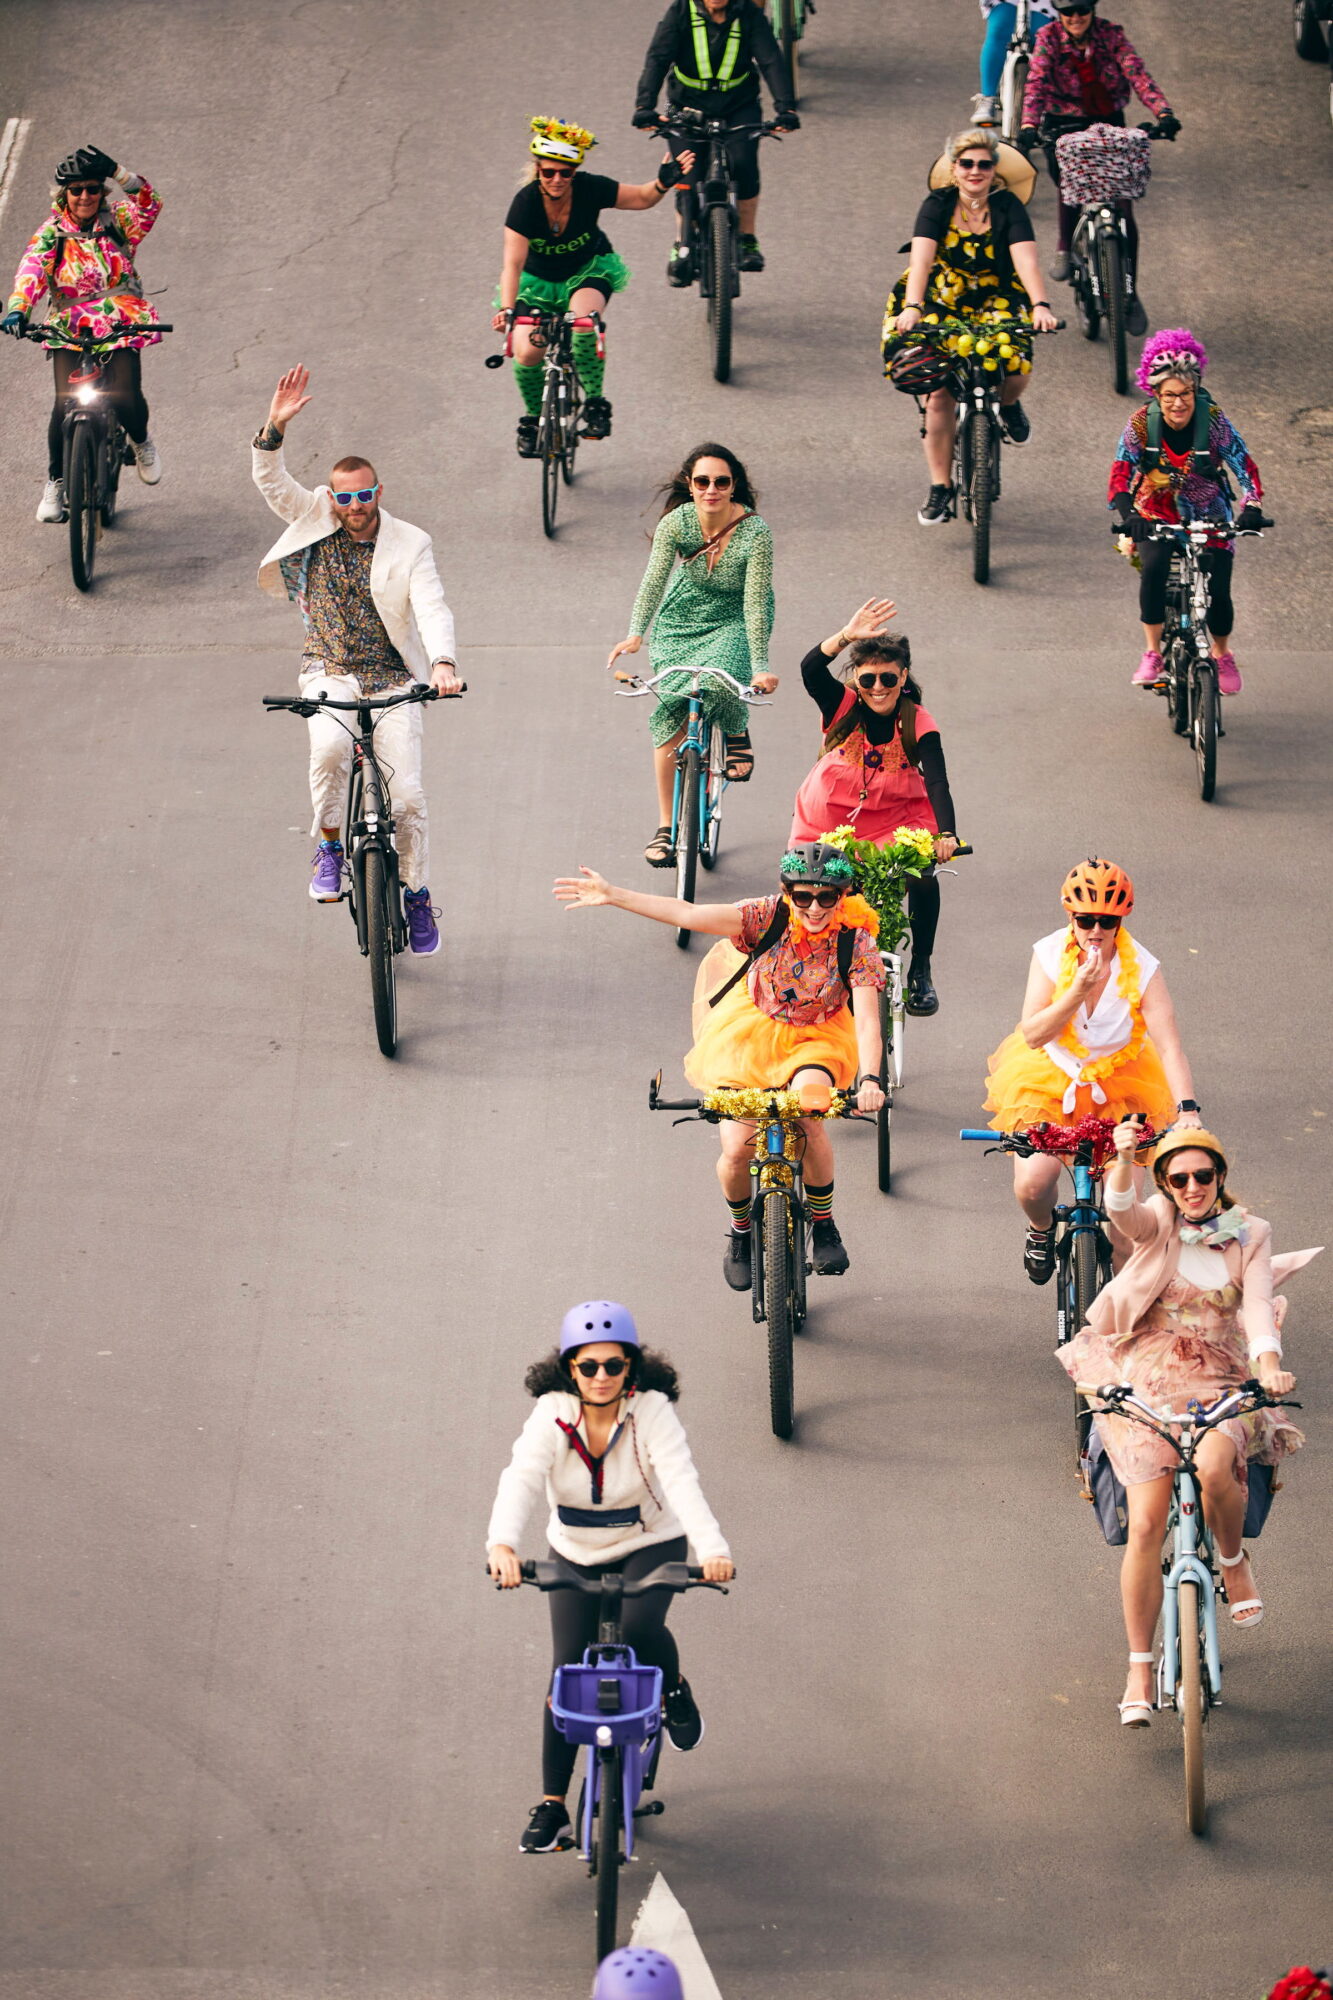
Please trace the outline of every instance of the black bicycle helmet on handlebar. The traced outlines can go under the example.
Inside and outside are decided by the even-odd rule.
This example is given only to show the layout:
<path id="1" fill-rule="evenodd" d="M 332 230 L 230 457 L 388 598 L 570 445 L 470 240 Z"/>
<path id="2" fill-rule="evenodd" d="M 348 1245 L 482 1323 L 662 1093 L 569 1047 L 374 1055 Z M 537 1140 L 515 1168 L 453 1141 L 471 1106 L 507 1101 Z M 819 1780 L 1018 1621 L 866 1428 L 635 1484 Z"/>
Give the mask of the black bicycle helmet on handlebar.
<path id="1" fill-rule="evenodd" d="M 900 391 L 917 396 L 925 396 L 946 386 L 950 378 L 948 359 L 931 343 L 917 343 L 902 347 L 893 355 L 888 368 L 889 378 Z"/>
<path id="2" fill-rule="evenodd" d="M 847 893 L 855 888 L 855 870 L 853 864 L 837 847 L 823 841 L 804 841 L 798 843 L 783 855 L 780 865 L 780 879 L 784 888 L 795 885 L 836 888 Z"/>

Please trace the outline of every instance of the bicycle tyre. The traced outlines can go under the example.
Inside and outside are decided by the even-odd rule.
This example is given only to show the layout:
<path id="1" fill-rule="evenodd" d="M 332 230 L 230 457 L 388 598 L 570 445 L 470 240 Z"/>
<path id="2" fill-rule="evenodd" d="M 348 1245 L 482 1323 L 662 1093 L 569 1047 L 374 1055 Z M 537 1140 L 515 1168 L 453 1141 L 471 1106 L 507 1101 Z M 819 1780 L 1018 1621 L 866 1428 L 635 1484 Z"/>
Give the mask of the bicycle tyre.
<path id="1" fill-rule="evenodd" d="M 732 335 L 732 312 L 736 273 L 734 269 L 735 245 L 732 232 L 730 211 L 724 203 L 712 207 L 708 216 L 711 286 L 708 302 L 708 323 L 714 380 L 722 382 L 729 380 L 731 369 Z"/>
<path id="2" fill-rule="evenodd" d="M 769 1190 L 762 1202 L 771 1425 L 774 1436 L 782 1440 L 790 1439 L 793 1429 L 793 1265 L 795 1234 L 789 1196 L 781 1190 Z"/>
<path id="3" fill-rule="evenodd" d="M 1200 1586 L 1197 1579 L 1186 1578 L 1178 1586 L 1179 1673 L 1177 1682 L 1176 1701 L 1182 1724 L 1185 1775 L 1186 1819 L 1189 1830 L 1196 1835 L 1203 1834 L 1206 1817 L 1206 1798 L 1204 1756 L 1204 1681 L 1200 1639 Z"/>
<path id="4" fill-rule="evenodd" d="M 121 454 L 121 440 L 119 434 L 114 432 L 104 445 L 106 473 L 100 487 L 102 499 L 99 511 L 102 527 L 109 530 L 116 518 L 118 501 L 118 489 L 122 463 Z"/>
<path id="5" fill-rule="evenodd" d="M 1022 126 L 1022 111 L 1030 65 L 1030 58 L 1025 54 L 1016 57 L 1011 64 L 1007 61 L 1001 80 L 1001 133 L 1007 142 L 1016 146 L 1019 132 Z"/>
<path id="6" fill-rule="evenodd" d="M 1072 264 L 1071 275 L 1076 321 L 1086 341 L 1095 342 L 1099 337 L 1101 317 L 1086 263 L 1079 259 Z"/>
<path id="7" fill-rule="evenodd" d="M 1188 735 L 1190 726 L 1188 683 L 1188 654 L 1183 642 L 1178 637 L 1172 643 L 1167 661 L 1167 707 L 1174 733 L 1179 736 Z"/>
<path id="8" fill-rule="evenodd" d="M 1077 1332 L 1088 1323 L 1090 1309 L 1105 1280 L 1099 1255 L 1100 1241 L 1094 1234 L 1083 1232 L 1075 1238 L 1072 1265 L 1072 1295 L 1075 1322 L 1073 1333 Z M 1076 1441 L 1076 1469 L 1082 1465 L 1092 1421 L 1090 1404 L 1075 1388 L 1074 1403 Z"/>
<path id="9" fill-rule="evenodd" d="M 997 448 L 989 412 L 974 408 L 968 419 L 971 436 L 971 514 L 974 582 L 982 586 L 988 582 L 990 571 L 990 537 L 993 478 L 992 457 Z"/>
<path id="10" fill-rule="evenodd" d="M 1323 29 L 1315 8 L 1314 0 L 1293 0 L 1293 35 L 1295 52 L 1303 61 L 1322 62 L 1328 52 Z"/>
<path id="11" fill-rule="evenodd" d="M 71 572 L 76 589 L 86 593 L 92 586 L 96 552 L 97 514 L 96 449 L 91 425 L 84 420 L 75 424 L 70 441 L 67 481 L 67 499 Z"/>
<path id="12" fill-rule="evenodd" d="M 879 1002 L 882 1048 L 878 1081 L 886 1099 L 876 1115 L 877 1176 L 879 1191 L 888 1196 L 892 1191 L 892 1093 L 890 1055 L 891 1024 L 887 987 L 880 992 Z"/>
<path id="13" fill-rule="evenodd" d="M 679 900 L 692 904 L 695 899 L 699 845 L 699 793 L 700 761 L 697 749 L 689 748 L 684 751 L 681 773 L 676 858 L 676 893 Z M 689 928 L 677 927 L 676 942 L 681 949 L 688 949 L 692 934 Z"/>
<path id="14" fill-rule="evenodd" d="M 599 1753 L 599 1793 L 597 1802 L 595 1871 L 597 1960 L 599 1964 L 616 1949 L 619 1865 L 619 1830 L 622 1784 L 621 1752 L 617 1749 Z"/>
<path id="15" fill-rule="evenodd" d="M 1215 796 L 1216 778 L 1219 695 L 1215 668 L 1196 662 L 1193 669 L 1191 707 L 1193 736 L 1201 800 L 1211 802 Z"/>
<path id="16" fill-rule="evenodd" d="M 576 374 L 572 370 L 568 379 L 569 399 L 562 428 L 561 474 L 564 485 L 569 486 L 573 483 L 576 457 L 579 443 L 579 426 L 582 410 L 582 397 Z"/>
<path id="17" fill-rule="evenodd" d="M 785 70 L 789 80 L 791 99 L 794 106 L 799 105 L 799 64 L 798 55 L 800 31 L 797 21 L 797 10 L 801 0 L 772 0 L 773 23 Z"/>
<path id="18" fill-rule="evenodd" d="M 715 724 L 710 731 L 703 792 L 702 819 L 699 858 L 704 868 L 711 871 L 716 863 L 720 846 L 721 802 L 725 785 L 726 741 L 725 732 Z"/>
<path id="19" fill-rule="evenodd" d="M 372 846 L 366 849 L 364 858 L 365 927 L 369 953 L 374 1018 L 378 1045 L 383 1056 L 393 1057 L 396 1051 L 396 992 L 393 929 L 388 903 L 388 888 L 384 855 L 379 848 Z"/>
<path id="20" fill-rule="evenodd" d="M 1123 258 L 1119 237 L 1108 234 L 1101 239 L 1098 250 L 1102 269 L 1103 299 L 1115 394 L 1123 395 L 1128 388 L 1129 380 Z"/>
<path id="21" fill-rule="evenodd" d="M 561 473 L 560 455 L 553 445 L 550 429 L 544 423 L 540 450 L 542 477 L 542 516 L 544 533 L 549 539 L 555 535 L 558 499 Z"/>

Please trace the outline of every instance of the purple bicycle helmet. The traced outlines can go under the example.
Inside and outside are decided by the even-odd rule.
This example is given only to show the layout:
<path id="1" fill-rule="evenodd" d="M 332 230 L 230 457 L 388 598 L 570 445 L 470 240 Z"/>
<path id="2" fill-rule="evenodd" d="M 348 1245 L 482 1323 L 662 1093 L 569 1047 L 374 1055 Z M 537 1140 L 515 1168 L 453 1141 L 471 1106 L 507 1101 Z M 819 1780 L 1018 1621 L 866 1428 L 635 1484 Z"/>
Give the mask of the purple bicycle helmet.
<path id="1" fill-rule="evenodd" d="M 565 1314 L 561 1327 L 559 1351 L 562 1356 L 586 1344 L 607 1341 L 618 1342 L 627 1347 L 638 1349 L 641 1345 L 634 1318 L 623 1305 L 604 1300 L 592 1300 L 575 1305 Z"/>
<path id="2" fill-rule="evenodd" d="M 599 1967 L 591 2000 L 683 2000 L 683 1988 L 679 1972 L 671 1959 L 655 1949 L 630 1946 L 617 1950 L 604 1959 Z"/>

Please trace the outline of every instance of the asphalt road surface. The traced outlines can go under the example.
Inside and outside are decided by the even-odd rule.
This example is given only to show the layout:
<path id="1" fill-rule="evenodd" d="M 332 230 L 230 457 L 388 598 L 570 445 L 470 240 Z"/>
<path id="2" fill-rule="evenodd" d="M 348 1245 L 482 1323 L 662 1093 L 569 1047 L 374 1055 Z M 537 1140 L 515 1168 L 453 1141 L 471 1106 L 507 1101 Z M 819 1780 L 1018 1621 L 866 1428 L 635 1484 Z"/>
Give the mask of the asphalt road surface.
<path id="1" fill-rule="evenodd" d="M 587 451 L 556 542 L 541 538 L 537 472 L 513 455 L 514 386 L 482 369 L 502 222 L 534 111 L 578 117 L 602 136 L 595 167 L 646 180 L 659 155 L 627 122 L 656 3 L 7 0 L 1 114 L 32 121 L 0 231 L 7 271 L 44 211 L 49 164 L 88 137 L 150 175 L 167 204 L 140 266 L 180 333 L 144 365 L 166 479 L 128 492 L 88 599 L 72 591 L 61 531 L 35 525 L 47 388 L 35 351 L 1 354 L 4 485 L 0 1247 L 6 1291 L 0 1988 L 5 2000 L 520 2000 L 587 1992 L 592 1897 L 574 1859 L 520 1860 L 546 1657 L 544 1607 L 485 1588 L 481 1539 L 496 1474 L 526 1410 L 520 1378 L 574 1298 L 620 1296 L 681 1366 L 693 1449 L 742 1573 L 729 1599 L 692 1598 L 675 1616 L 709 1735 L 689 1761 L 673 1756 L 626 1902 L 665 1871 L 729 2000 L 1254 1996 L 1290 1963 L 1332 1954 L 1333 1645 L 1327 1609 L 1330 1270 L 1296 1279 L 1288 1335 L 1310 1439 L 1260 1547 L 1263 1632 L 1224 1638 L 1228 1700 L 1209 1730 L 1210 1834 L 1184 1831 L 1180 1746 L 1169 1719 L 1123 1741 L 1117 1563 L 1075 1494 L 1051 1297 L 1025 1284 L 1005 1166 L 957 1145 L 1072 860 L 1109 852 L 1136 877 L 1136 929 L 1165 962 L 1209 1121 L 1234 1144 L 1234 1181 L 1290 1249 L 1328 1235 L 1328 669 L 1330 140 L 1322 72 L 1294 59 L 1286 1 L 1137 0 L 1126 21 L 1185 123 L 1143 202 L 1143 291 L 1155 324 L 1191 323 L 1263 473 L 1279 529 L 1237 559 L 1242 699 L 1229 705 L 1217 804 L 1199 803 L 1190 754 L 1128 681 L 1138 650 L 1131 577 L 1105 535 L 1104 474 L 1127 404 L 1075 330 L 1040 347 L 1029 447 L 1007 455 L 991 588 L 971 584 L 964 528 L 918 529 L 924 480 L 910 405 L 878 377 L 878 321 L 931 157 L 968 109 L 980 21 L 971 0 L 828 0 L 810 30 L 801 134 L 764 152 L 766 274 L 744 284 L 732 385 L 708 378 L 698 297 L 665 288 L 666 214 L 613 218 L 636 282 L 611 310 L 614 438 Z M 853 1268 L 815 1287 L 792 1444 L 769 1436 L 760 1335 L 718 1274 L 723 1225 L 706 1134 L 647 1115 L 649 1073 L 678 1080 L 693 969 L 663 930 L 551 904 L 549 877 L 582 861 L 650 887 L 639 853 L 654 823 L 642 709 L 612 700 L 601 663 L 627 624 L 660 478 L 710 434 L 748 460 L 776 538 L 778 703 L 758 718 L 756 780 L 728 797 L 718 895 L 765 889 L 816 737 L 796 662 L 872 591 L 895 595 L 945 741 L 969 860 L 945 884 L 936 1019 L 911 1025 L 894 1198 L 877 1195 L 867 1133 L 839 1132 L 839 1212 Z M 366 976 L 344 915 L 309 904 L 303 730 L 258 701 L 293 684 L 300 625 L 253 586 L 274 526 L 249 482 L 248 445 L 279 370 L 301 359 L 315 377 L 289 456 L 312 483 L 346 449 L 373 455 L 390 509 L 433 531 L 471 693 L 426 718 L 442 956 L 402 967 L 400 1059 L 375 1053 Z M 1046 181 L 1034 200 L 1044 262 L 1054 239 Z"/>

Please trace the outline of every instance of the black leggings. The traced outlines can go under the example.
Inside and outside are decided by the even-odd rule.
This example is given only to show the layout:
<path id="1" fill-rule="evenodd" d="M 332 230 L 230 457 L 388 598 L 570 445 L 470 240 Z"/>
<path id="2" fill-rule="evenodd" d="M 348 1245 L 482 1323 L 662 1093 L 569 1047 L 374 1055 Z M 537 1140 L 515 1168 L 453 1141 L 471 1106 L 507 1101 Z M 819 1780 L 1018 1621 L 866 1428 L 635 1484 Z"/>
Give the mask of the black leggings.
<path id="1" fill-rule="evenodd" d="M 940 886 L 934 870 L 910 882 L 907 898 L 907 912 L 911 926 L 912 954 L 914 959 L 929 958 L 934 948 L 940 910 Z"/>
<path id="2" fill-rule="evenodd" d="M 666 1624 L 674 1592 L 656 1589 L 646 1595 L 623 1600 L 622 1635 L 641 1663 L 661 1668 L 665 1691 L 673 1688 L 680 1674 L 678 1648 Z M 554 1591 L 549 1594 L 554 1666 L 577 1664 L 597 1635 L 599 1604 L 597 1597 L 573 1591 Z M 565 1797 L 580 1749 L 557 1731 L 548 1704 L 543 1713 L 542 1752 L 543 1791 L 550 1796 Z M 621 1562 L 590 1566 L 571 1565 L 584 1577 L 596 1578 L 609 1571 L 635 1581 L 664 1563 L 686 1561 L 688 1540 L 683 1536 L 640 1550 Z"/>
<path id="3" fill-rule="evenodd" d="M 1175 545 L 1169 541 L 1155 540 L 1138 544 L 1141 565 L 1139 599 L 1140 620 L 1147 625 L 1160 625 L 1164 622 L 1169 568 Z M 1235 624 L 1231 590 L 1233 552 L 1207 547 L 1200 554 L 1201 566 L 1210 578 L 1210 608 L 1207 621 L 1209 633 L 1220 639 L 1229 637 Z"/>
<path id="4" fill-rule="evenodd" d="M 141 358 L 138 350 L 119 348 L 112 351 L 107 360 L 104 382 L 106 398 L 114 407 L 129 437 L 141 445 L 148 435 L 149 411 L 141 388 Z M 83 358 L 72 349 L 55 349 L 53 353 L 54 401 L 48 429 L 48 477 L 53 479 L 63 477 L 63 423 L 69 401 L 69 376 Z"/>

